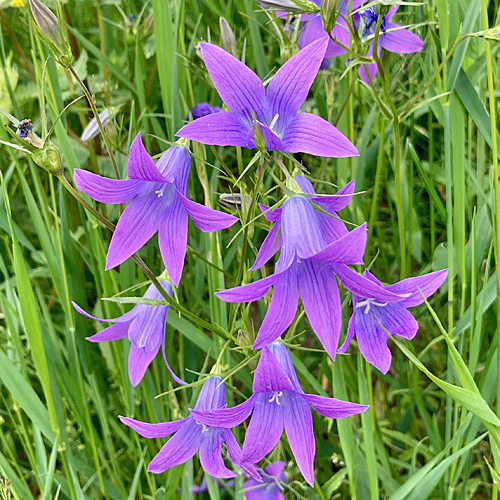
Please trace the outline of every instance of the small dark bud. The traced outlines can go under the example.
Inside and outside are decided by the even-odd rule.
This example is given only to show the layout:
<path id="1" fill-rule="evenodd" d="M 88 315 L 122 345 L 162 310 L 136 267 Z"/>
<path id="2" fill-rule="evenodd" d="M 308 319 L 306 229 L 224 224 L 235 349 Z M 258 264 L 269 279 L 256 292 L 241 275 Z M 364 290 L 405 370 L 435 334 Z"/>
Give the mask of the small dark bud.
<path id="1" fill-rule="evenodd" d="M 19 124 L 16 131 L 16 135 L 24 139 L 28 137 L 29 132 L 33 129 L 33 125 L 30 119 L 23 119 Z"/>

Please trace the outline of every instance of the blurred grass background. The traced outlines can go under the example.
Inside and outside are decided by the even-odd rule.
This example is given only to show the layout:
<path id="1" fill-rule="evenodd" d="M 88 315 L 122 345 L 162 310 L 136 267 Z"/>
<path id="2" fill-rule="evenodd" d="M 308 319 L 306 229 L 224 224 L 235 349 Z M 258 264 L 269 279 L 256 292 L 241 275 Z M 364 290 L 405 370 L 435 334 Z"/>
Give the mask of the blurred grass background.
<path id="1" fill-rule="evenodd" d="M 321 72 L 303 108 L 331 120 L 359 147 L 361 157 L 338 160 L 299 156 L 319 192 L 331 193 L 354 177 L 358 193 L 341 217 L 355 224 L 369 221 L 369 240 L 365 261 L 385 283 L 449 266 L 450 278 L 430 302 L 450 337 L 441 332 L 425 305 L 413 310 L 421 327 L 415 340 L 400 349 L 389 339 L 395 359 L 387 376 L 369 368 L 353 347 L 334 363 L 321 351 L 302 314 L 291 332 L 308 350 L 296 350 L 294 360 L 305 391 L 372 404 L 372 411 L 359 417 L 334 422 L 314 414 L 317 448 L 315 489 L 305 486 L 284 438 L 269 460 L 286 459 L 290 486 L 284 498 L 401 500 L 497 498 L 494 453 L 489 438 L 498 426 L 488 413 L 498 394 L 498 299 L 494 252 L 494 191 L 493 154 L 498 154 L 491 125 L 486 42 L 478 37 L 463 40 L 423 96 L 402 121 L 402 191 L 405 243 L 402 261 L 396 204 L 393 127 L 378 108 L 371 91 L 357 80 L 356 70 L 344 76 L 346 55 L 332 60 L 332 68 Z M 0 498 L 33 499 L 189 499 L 192 485 L 201 483 L 202 475 L 196 458 L 160 476 L 146 473 L 146 465 L 164 442 L 142 439 L 118 422 L 118 414 L 153 422 L 182 418 L 196 397 L 196 387 L 154 397 L 173 388 L 170 376 L 158 357 L 136 390 L 127 382 L 127 341 L 94 345 L 85 340 L 98 326 L 74 312 L 70 300 L 101 317 L 115 317 L 127 307 L 99 299 L 117 294 L 140 295 L 147 279 L 130 259 L 117 270 L 103 271 L 110 232 L 71 198 L 55 178 L 38 168 L 28 156 L 0 145 L 4 189 L 0 194 L 0 271 L 0 473 L 11 481 L 10 487 L 0 486 Z M 127 148 L 140 130 L 152 155 L 165 151 L 187 112 L 199 101 L 222 105 L 196 52 L 196 41 L 209 40 L 222 46 L 219 18 L 224 16 L 236 35 L 238 55 L 265 80 L 284 62 L 288 50 L 281 50 L 273 26 L 254 0 L 70 1 L 63 4 L 77 73 L 95 96 L 98 110 L 113 109 L 114 117 L 107 130 L 122 177 L 126 174 Z M 40 135 L 43 90 L 51 122 L 81 91 L 72 76 L 55 63 L 34 32 L 28 6 L 13 7 L 0 1 L 0 107 L 20 119 L 30 118 Z M 401 8 L 397 18 L 401 25 L 415 24 L 426 45 L 423 53 L 405 56 L 384 53 L 390 93 L 398 109 L 404 110 L 438 68 L 459 35 L 499 25 L 498 0 L 430 0 L 420 5 Z M 212 236 L 190 228 L 188 256 L 176 299 L 198 317 L 227 329 L 230 308 L 215 298 L 212 292 L 233 284 L 242 256 L 240 225 Z M 192 199 L 217 207 L 219 193 L 235 190 L 250 194 L 256 179 L 254 166 L 235 187 L 221 171 L 237 176 L 254 154 L 245 149 L 239 166 L 236 148 L 210 148 L 196 145 L 189 190 Z M 192 383 L 209 370 L 219 352 L 221 339 L 170 309 L 167 331 L 167 355 L 175 371 Z M 113 177 L 111 162 L 100 137 L 86 144 L 78 138 L 93 115 L 83 98 L 67 110 L 55 127 L 53 142 L 61 149 L 67 178 L 76 167 Z M 232 328 L 256 329 L 266 305 L 242 306 Z M 245 251 L 246 270 L 269 227 L 259 219 L 250 229 L 251 243 Z M 156 274 L 163 272 L 157 244 L 153 239 L 140 253 Z M 228 381 L 249 396 L 252 363 Z M 240 477 L 234 488 L 204 492 L 205 498 L 243 498 Z M 269 175 L 261 194 L 270 204 L 280 198 Z M 498 97 L 498 45 L 492 43 L 494 92 Z M 228 370 L 244 359 L 245 354 L 235 349 L 227 358 Z M 114 222 L 120 213 L 118 206 L 98 207 Z M 344 335 L 351 308 L 347 297 L 344 303 Z M 455 393 L 440 381 L 469 390 Z M 46 59 L 46 84 L 42 90 L 42 73 Z M 231 390 L 228 403 L 241 400 Z M 438 378 L 431 379 L 420 369 L 425 368 Z M 10 140 L 2 126 L 0 140 Z"/>

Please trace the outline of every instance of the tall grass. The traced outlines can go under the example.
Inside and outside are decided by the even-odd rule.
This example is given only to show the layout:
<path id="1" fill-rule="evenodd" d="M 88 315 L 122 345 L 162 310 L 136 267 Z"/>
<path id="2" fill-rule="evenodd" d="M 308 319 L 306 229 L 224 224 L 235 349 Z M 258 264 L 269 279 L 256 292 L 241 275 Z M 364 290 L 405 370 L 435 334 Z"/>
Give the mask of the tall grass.
<path id="1" fill-rule="evenodd" d="M 284 438 L 268 460 L 286 459 L 289 479 L 284 498 L 401 500 L 498 498 L 500 447 L 499 393 L 500 325 L 500 198 L 498 180 L 497 86 L 500 80 L 497 43 L 464 35 L 500 25 L 499 0 L 429 0 L 423 4 L 402 6 L 398 15 L 403 24 L 415 24 L 426 45 L 423 52 L 403 57 L 385 53 L 386 91 L 378 79 L 375 89 L 397 118 L 384 115 L 371 89 L 357 81 L 357 70 L 346 72 L 346 57 L 333 58 L 331 70 L 321 72 L 304 106 L 334 123 L 359 147 L 360 158 L 332 160 L 303 155 L 298 158 L 319 190 L 331 193 L 354 177 L 358 193 L 341 217 L 354 225 L 369 220 L 369 240 L 365 259 L 385 282 L 449 267 L 448 283 L 427 303 L 414 310 L 421 329 L 413 342 L 389 339 L 394 358 L 390 372 L 382 376 L 352 349 L 333 363 L 311 334 L 303 314 L 297 317 L 289 336 L 298 335 L 307 349 L 293 356 L 300 380 L 311 392 L 372 405 L 370 411 L 359 417 L 334 421 L 314 416 L 317 450 L 315 489 L 305 485 Z M 33 499 L 190 499 L 192 484 L 200 484 L 203 473 L 196 459 L 159 475 L 146 473 L 146 465 L 163 444 L 162 440 L 144 440 L 118 422 L 118 414 L 156 423 L 181 417 L 194 403 L 200 385 L 175 390 L 165 365 L 157 358 L 137 389 L 128 384 L 126 342 L 91 344 L 84 339 L 96 332 L 96 324 L 75 313 L 71 300 L 100 317 L 115 317 L 131 307 L 127 303 L 99 299 L 142 294 L 149 279 L 130 258 L 118 270 L 103 271 L 110 231 L 67 192 L 58 180 L 39 168 L 27 154 L 0 145 L 1 178 L 0 205 L 0 307 L 0 472 L 11 484 L 0 488 L 0 498 Z M 232 27 L 245 62 L 265 79 L 284 63 L 288 48 L 279 46 L 276 30 L 254 0 L 127 0 L 105 2 L 69 1 L 63 5 L 77 74 L 94 95 L 97 109 L 112 108 L 115 114 L 107 135 L 121 178 L 125 178 L 127 154 L 132 138 L 141 130 L 148 150 L 157 155 L 166 149 L 189 110 L 199 101 L 221 104 L 195 48 L 200 39 L 222 45 L 219 18 L 224 17 Z M 259 219 L 241 231 L 241 225 L 209 236 L 191 228 L 184 276 L 174 298 L 186 311 L 170 310 L 167 329 L 167 356 L 175 371 L 191 383 L 197 382 L 219 356 L 225 331 L 236 337 L 241 327 L 251 338 L 265 310 L 264 305 L 227 306 L 213 292 L 234 284 L 238 274 L 254 279 L 247 271 L 269 225 Z M 0 107 L 20 119 L 31 118 L 39 135 L 44 114 L 51 125 L 66 105 L 83 94 L 75 78 L 57 64 L 35 34 L 28 7 L 12 7 L 5 1 L 0 3 Z M 196 146 L 189 190 L 192 198 L 216 208 L 219 193 L 233 191 L 252 194 L 257 174 L 250 150 Z M 100 136 L 85 145 L 78 138 L 93 115 L 84 98 L 71 105 L 54 127 L 53 141 L 60 151 L 68 180 L 75 167 L 114 177 L 110 154 Z M 230 370 L 254 354 L 248 349 L 232 349 L 224 354 L 230 404 L 238 393 L 250 394 L 253 360 L 234 373 Z M 140 253 L 156 275 L 163 271 L 156 241 L 151 241 Z M 204 498 L 243 498 L 241 477 L 233 487 L 221 491 L 212 484 Z M 268 176 L 259 191 L 261 201 L 273 204 L 280 198 Z M 117 221 L 119 206 L 98 206 L 86 199 L 110 220 Z M 2 126 L 0 140 L 7 142 L 11 139 Z M 349 318 L 349 300 L 344 300 L 344 318 Z M 253 215 L 244 213 L 241 220 L 253 221 Z"/>

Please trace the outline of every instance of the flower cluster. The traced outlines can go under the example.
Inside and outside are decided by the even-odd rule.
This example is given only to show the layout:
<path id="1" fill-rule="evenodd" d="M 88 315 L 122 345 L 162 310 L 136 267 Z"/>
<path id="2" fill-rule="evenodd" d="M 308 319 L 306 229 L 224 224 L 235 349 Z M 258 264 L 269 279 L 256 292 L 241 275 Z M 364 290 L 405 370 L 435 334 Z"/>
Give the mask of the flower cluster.
<path id="1" fill-rule="evenodd" d="M 303 392 L 288 349 L 279 339 L 294 322 L 301 300 L 309 325 L 332 360 L 346 351 L 354 336 L 364 359 L 385 374 L 391 367 L 391 352 L 386 343 L 390 333 L 412 340 L 419 326 L 407 308 L 419 305 L 439 288 L 447 274 L 446 269 L 386 286 L 368 270 L 361 274 L 349 267 L 363 265 L 368 232 L 366 222 L 350 231 L 338 213 L 348 205 L 354 193 L 354 180 L 331 195 L 318 194 L 305 175 L 287 175 L 285 197 L 273 208 L 260 204 L 261 213 L 272 225 L 249 271 L 261 269 L 279 252 L 273 273 L 255 281 L 217 292 L 218 299 L 228 302 L 249 302 L 261 299 L 272 289 L 272 298 L 252 348 L 262 350 L 253 378 L 253 394 L 235 407 L 226 407 L 226 387 L 216 368 L 204 382 L 194 406 L 186 418 L 162 423 L 147 423 L 121 416 L 121 421 L 146 438 L 171 437 L 149 464 L 148 471 L 159 473 L 183 463 L 198 453 L 204 471 L 215 478 L 231 478 L 237 475 L 224 463 L 224 442 L 229 460 L 251 478 L 245 485 L 245 498 L 283 498 L 280 492 L 286 483 L 283 462 L 277 462 L 262 470 L 257 465 L 275 448 L 284 432 L 305 482 L 314 485 L 315 440 L 311 408 L 328 419 L 344 418 L 366 411 L 369 406 Z M 163 289 L 150 285 L 143 298 L 161 301 L 182 278 L 188 235 L 188 218 L 202 231 L 209 232 L 230 228 L 238 218 L 195 202 L 187 196 L 191 159 L 186 139 L 210 145 L 258 148 L 263 156 L 275 151 L 340 158 L 359 155 L 356 147 L 329 122 L 315 114 L 299 112 L 325 58 L 344 53 L 351 45 L 347 15 L 356 9 L 355 24 L 361 27 L 360 39 L 371 43 L 369 51 L 373 51 L 373 35 L 380 36 L 380 46 L 395 53 L 421 50 L 420 38 L 390 22 L 398 7 L 379 15 L 373 6 L 361 11 L 361 0 L 338 6 L 340 15 L 330 35 L 324 31 L 320 14 L 308 14 L 301 17 L 305 26 L 299 41 L 300 50 L 275 73 L 266 88 L 258 76 L 234 56 L 213 44 L 201 43 L 201 53 L 208 72 L 227 110 L 200 103 L 186 117 L 187 122 L 176 134 L 184 139 L 164 152 L 156 163 L 144 148 L 140 134 L 132 141 L 127 168 L 128 180 L 109 179 L 83 170 L 75 170 L 74 181 L 79 189 L 100 203 L 128 204 L 121 214 L 107 252 L 106 269 L 113 269 L 140 250 L 156 233 L 167 278 L 160 282 Z M 105 320 L 92 316 L 75 304 L 76 310 L 90 319 L 114 323 L 88 339 L 95 342 L 130 338 L 129 378 L 136 387 L 162 345 L 165 361 L 165 324 L 169 308 L 164 302 L 154 306 L 146 301 L 118 318 Z M 342 304 L 340 286 L 351 294 L 353 310 L 344 344 L 338 349 L 342 326 Z M 231 431 L 250 417 L 242 449 Z M 364 81 L 369 73 L 372 81 L 376 70 L 369 64 L 359 72 Z M 171 372 L 177 383 L 185 383 Z"/>

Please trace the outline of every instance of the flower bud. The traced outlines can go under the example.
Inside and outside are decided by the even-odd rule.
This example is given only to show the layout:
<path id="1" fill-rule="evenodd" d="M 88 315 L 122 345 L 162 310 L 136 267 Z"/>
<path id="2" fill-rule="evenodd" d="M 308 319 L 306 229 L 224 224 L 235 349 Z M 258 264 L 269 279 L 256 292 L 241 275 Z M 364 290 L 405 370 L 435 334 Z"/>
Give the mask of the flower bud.
<path id="1" fill-rule="evenodd" d="M 38 0 L 29 0 L 32 14 L 39 33 L 45 42 L 53 52 L 57 61 L 65 67 L 69 67 L 73 62 L 73 55 L 64 30 L 62 29 L 58 19 L 54 13 Z"/>
<path id="2" fill-rule="evenodd" d="M 242 347 L 250 347 L 253 343 L 253 341 L 249 333 L 242 329 L 239 329 L 237 333 L 237 344 Z"/>
<path id="3" fill-rule="evenodd" d="M 220 17 L 219 21 L 220 25 L 221 35 L 223 44 L 226 51 L 231 53 L 233 56 L 237 57 L 237 44 L 235 35 L 230 26 L 228 22 L 224 17 Z"/>
<path id="4" fill-rule="evenodd" d="M 95 138 L 99 133 L 99 128 L 97 122 L 97 120 L 94 116 L 90 121 L 84 130 L 81 136 L 81 140 L 84 142 L 88 142 Z M 113 112 L 107 109 L 105 109 L 99 113 L 99 117 L 103 127 L 106 128 L 110 122 L 110 120 L 113 116 Z"/>
<path id="5" fill-rule="evenodd" d="M 237 210 L 242 209 L 243 211 L 247 210 L 250 205 L 251 201 L 251 197 L 247 195 L 243 195 L 240 193 L 224 193 L 220 195 L 219 200 L 220 204 L 231 209 Z"/>
<path id="6" fill-rule="evenodd" d="M 61 156 L 59 150 L 51 143 L 47 141 L 43 148 L 42 148 L 37 152 L 31 154 L 32 158 L 35 163 L 48 172 L 53 175 L 57 177 L 61 176 L 63 172 L 63 166 Z"/>
<path id="7" fill-rule="evenodd" d="M 320 8 L 316 4 L 308 0 L 260 0 L 260 3 L 265 6 L 289 12 L 296 13 L 320 13 Z"/>
<path id="8" fill-rule="evenodd" d="M 482 31 L 475 33 L 475 36 L 481 38 L 491 41 L 498 42 L 500 42 L 500 26 L 498 26 L 488 30 Z"/>
<path id="9" fill-rule="evenodd" d="M 378 4 L 376 8 L 378 14 L 383 15 L 384 15 L 388 14 L 391 8 L 391 4 L 386 4 L 380 3 L 382 4 Z"/>
<path id="10" fill-rule="evenodd" d="M 321 7 L 321 16 L 323 24 L 323 28 L 328 34 L 335 28 L 338 13 L 337 8 L 337 0 L 323 0 Z"/>

